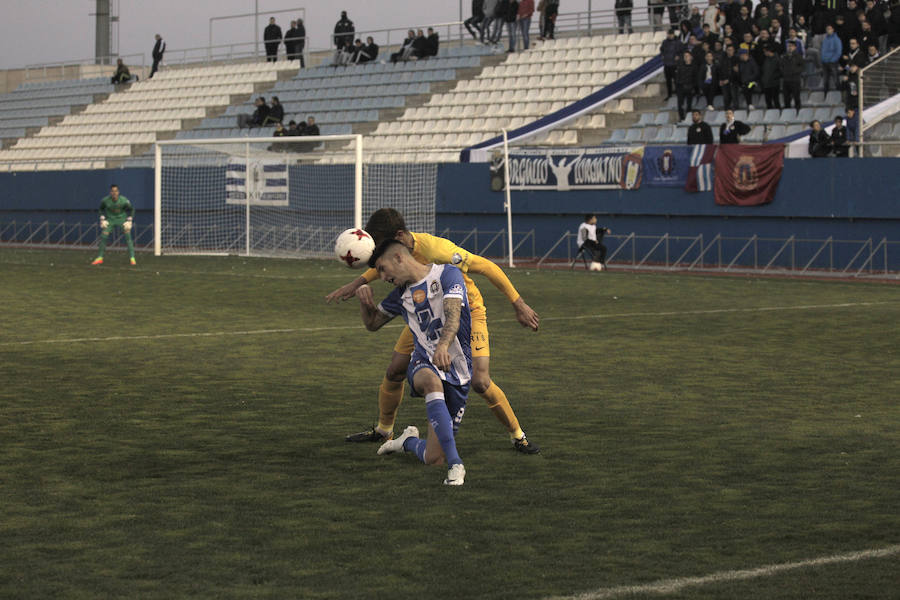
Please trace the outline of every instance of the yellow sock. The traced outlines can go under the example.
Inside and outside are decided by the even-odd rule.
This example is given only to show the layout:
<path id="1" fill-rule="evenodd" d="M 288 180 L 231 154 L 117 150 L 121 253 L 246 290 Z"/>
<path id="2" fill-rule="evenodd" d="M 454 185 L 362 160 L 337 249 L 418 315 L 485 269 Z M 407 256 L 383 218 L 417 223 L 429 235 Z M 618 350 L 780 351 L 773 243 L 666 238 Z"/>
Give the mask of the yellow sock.
<path id="1" fill-rule="evenodd" d="M 383 380 L 379 389 L 378 401 L 380 414 L 377 429 L 381 432 L 387 434 L 393 431 L 396 415 L 403 398 L 405 381 L 396 382 L 389 380 L 386 376 Z"/>
<path id="2" fill-rule="evenodd" d="M 487 390 L 481 394 L 487 402 L 489 408 L 500 423 L 506 427 L 512 439 L 520 439 L 524 434 L 504 392 L 495 384 L 492 381 Z"/>

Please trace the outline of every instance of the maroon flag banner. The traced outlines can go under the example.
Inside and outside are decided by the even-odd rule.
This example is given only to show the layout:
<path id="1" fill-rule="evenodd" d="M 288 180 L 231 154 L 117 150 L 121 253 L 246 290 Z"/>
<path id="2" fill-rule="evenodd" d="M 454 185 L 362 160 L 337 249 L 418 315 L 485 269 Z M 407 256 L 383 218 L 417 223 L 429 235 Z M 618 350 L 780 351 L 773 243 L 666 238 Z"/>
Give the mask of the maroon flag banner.
<path id="1" fill-rule="evenodd" d="M 773 199 L 782 174 L 784 161 L 784 149 L 781 144 L 761 145 L 747 145 L 725 144 L 719 146 L 715 159 L 715 176 L 714 195 L 716 204 L 749 206 L 770 203 Z"/>

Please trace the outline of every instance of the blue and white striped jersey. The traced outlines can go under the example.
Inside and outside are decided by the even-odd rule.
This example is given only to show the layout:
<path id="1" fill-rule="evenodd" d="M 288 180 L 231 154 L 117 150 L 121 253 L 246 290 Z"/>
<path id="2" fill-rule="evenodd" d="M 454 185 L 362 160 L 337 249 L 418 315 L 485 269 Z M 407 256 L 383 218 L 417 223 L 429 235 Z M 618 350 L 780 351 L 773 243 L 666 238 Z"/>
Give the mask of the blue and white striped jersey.
<path id="1" fill-rule="evenodd" d="M 466 288 L 461 269 L 449 264 L 432 265 L 427 277 L 417 282 L 394 290 L 377 306 L 381 312 L 391 317 L 402 315 L 414 337 L 416 349 L 413 357 L 420 355 L 433 364 L 433 354 L 444 324 L 443 298 L 459 298 L 462 302 L 459 327 L 455 339 L 448 348 L 451 359 L 451 368 L 448 373 L 435 368 L 442 380 L 453 385 L 463 385 L 471 380 L 471 321 Z"/>

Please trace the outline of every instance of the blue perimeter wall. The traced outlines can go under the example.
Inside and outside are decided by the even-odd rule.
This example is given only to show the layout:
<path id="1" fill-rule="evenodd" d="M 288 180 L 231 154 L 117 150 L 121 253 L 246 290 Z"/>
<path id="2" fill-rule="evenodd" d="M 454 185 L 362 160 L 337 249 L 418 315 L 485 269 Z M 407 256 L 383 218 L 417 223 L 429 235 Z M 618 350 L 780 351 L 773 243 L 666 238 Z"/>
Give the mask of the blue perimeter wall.
<path id="1" fill-rule="evenodd" d="M 715 236 L 786 238 L 792 235 L 808 239 L 879 240 L 900 241 L 900 160 L 891 158 L 786 160 L 783 175 L 773 204 L 755 207 L 724 207 L 715 205 L 712 193 L 687 193 L 678 188 L 644 187 L 636 191 L 614 190 L 572 191 L 516 191 L 512 193 L 514 232 L 535 231 L 535 252 L 541 256 L 567 231 L 575 232 L 585 213 L 597 212 L 601 224 L 611 227 L 615 234 L 703 236 L 708 240 Z M 111 170 L 13 173 L 0 173 L 0 222 L 95 222 L 100 199 L 107 194 L 110 184 L 116 183 L 137 208 L 136 220 L 145 226 L 152 224 L 153 170 L 145 168 Z M 437 230 L 468 231 L 474 229 L 496 231 L 506 228 L 503 192 L 491 192 L 487 164 L 441 164 L 438 171 Z M 495 245 L 487 254 L 499 255 L 502 249 Z M 559 255 L 566 256 L 565 245 L 561 245 Z"/>

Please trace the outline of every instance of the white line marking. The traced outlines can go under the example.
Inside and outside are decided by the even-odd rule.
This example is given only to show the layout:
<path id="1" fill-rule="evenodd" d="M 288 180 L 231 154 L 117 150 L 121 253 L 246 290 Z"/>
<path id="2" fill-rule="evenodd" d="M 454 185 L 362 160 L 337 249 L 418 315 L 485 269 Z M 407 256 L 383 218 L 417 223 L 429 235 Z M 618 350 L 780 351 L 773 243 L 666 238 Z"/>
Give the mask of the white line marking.
<path id="1" fill-rule="evenodd" d="M 9 346 L 116 341 L 135 340 L 153 340 L 175 338 L 187 338 L 260 335 L 283 333 L 304 333 L 326 331 L 363 329 L 363 325 L 342 325 L 323 327 L 266 329 L 253 330 L 181 333 L 127 336 L 68 338 L 5 342 L 0 342 L 0 347 Z M 672 316 L 686 316 L 731 313 L 748 313 L 797 310 L 808 310 L 898 304 L 891 301 L 881 301 L 879 302 L 865 302 L 811 305 L 713 309 L 686 311 L 643 312 L 545 317 L 541 321 L 554 321 Z M 499 323 L 516 322 L 516 319 L 495 319 L 490 322 Z M 400 327 L 404 325 L 397 324 L 384 326 L 387 328 Z"/>
<path id="2" fill-rule="evenodd" d="M 551 600 L 601 600 L 641 594 L 652 594 L 656 595 L 677 593 L 687 588 L 766 577 L 789 571 L 846 562 L 855 562 L 868 559 L 889 557 L 900 553 L 900 544 L 883 548 L 860 551 L 786 563 L 769 565 L 752 569 L 724 571 L 704 576 L 667 579 L 647 584 L 639 585 L 617 586 L 569 596 L 555 597 Z"/>

